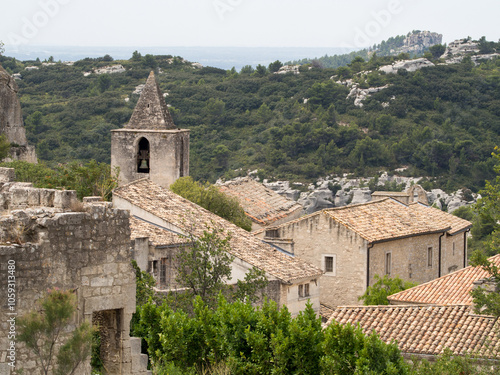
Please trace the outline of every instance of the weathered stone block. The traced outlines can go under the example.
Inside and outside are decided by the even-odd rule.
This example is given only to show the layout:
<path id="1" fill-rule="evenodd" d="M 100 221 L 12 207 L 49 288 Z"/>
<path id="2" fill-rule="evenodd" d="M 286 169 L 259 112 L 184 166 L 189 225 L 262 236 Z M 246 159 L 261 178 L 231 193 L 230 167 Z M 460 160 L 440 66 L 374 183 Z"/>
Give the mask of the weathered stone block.
<path id="1" fill-rule="evenodd" d="M 64 209 L 70 209 L 73 203 L 77 201 L 76 192 L 77 191 L 71 190 L 67 190 L 59 191 L 61 190 L 56 190 L 54 194 L 54 207 Z"/>

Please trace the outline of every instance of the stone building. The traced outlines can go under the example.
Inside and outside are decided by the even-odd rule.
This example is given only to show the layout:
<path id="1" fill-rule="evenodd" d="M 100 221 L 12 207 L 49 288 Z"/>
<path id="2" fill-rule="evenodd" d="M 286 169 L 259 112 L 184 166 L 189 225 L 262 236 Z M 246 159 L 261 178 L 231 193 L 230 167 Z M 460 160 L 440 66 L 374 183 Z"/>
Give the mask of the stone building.
<path id="1" fill-rule="evenodd" d="M 230 284 L 244 279 L 246 272 L 254 266 L 264 271 L 269 281 L 269 287 L 263 292 L 280 306 L 286 305 L 292 315 L 296 315 L 305 308 L 306 302 L 310 300 L 315 311 L 319 313 L 319 297 L 321 269 L 288 253 L 279 250 L 261 241 L 250 233 L 147 179 L 141 179 L 115 189 L 113 196 L 113 207 L 130 210 L 133 219 L 131 223 L 134 243 L 134 256 L 143 269 L 156 274 L 159 288 L 176 289 L 174 270 L 172 266 L 172 259 L 176 251 L 182 250 L 182 243 L 186 241 L 178 236 L 201 236 L 207 228 L 214 227 L 223 230 L 224 236 L 231 234 L 229 251 L 233 258 Z"/>
<path id="2" fill-rule="evenodd" d="M 129 123 L 121 129 L 111 130 L 111 167 L 119 167 L 119 183 L 124 184 L 138 179 L 147 177 L 161 186 L 167 187 L 180 177 L 189 175 L 189 130 L 177 128 L 172 119 L 153 72 L 151 72 L 148 78 Z"/>
<path id="3" fill-rule="evenodd" d="M 34 146 L 28 145 L 26 137 L 20 102 L 17 96 L 18 90 L 17 84 L 12 76 L 10 76 L 0 65 L 0 134 L 5 134 L 9 142 L 14 145 L 11 146 L 9 159 L 26 161 L 32 163 L 37 163 L 37 159 Z"/>
<path id="4" fill-rule="evenodd" d="M 467 259 L 466 234 L 472 223 L 431 207 L 418 203 L 407 205 L 390 198 L 367 203 L 324 210 L 278 226 L 255 232 L 256 236 L 277 247 L 284 249 L 322 269 L 326 273 L 322 276 L 320 295 L 321 303 L 332 306 L 357 304 L 359 296 L 363 294 L 368 286 L 374 283 L 374 275 L 398 276 L 402 279 L 419 283 L 426 282 L 466 266 Z"/>
<path id="5" fill-rule="evenodd" d="M 468 266 L 464 268 L 441 277 L 408 289 L 387 297 L 391 305 L 465 305 L 469 306 L 473 305 L 473 300 L 470 293 L 476 285 L 484 285 L 491 276 L 488 272 L 481 267 Z M 489 261 L 493 263 L 496 267 L 500 267 L 500 253 L 489 258 Z"/>
<path id="6" fill-rule="evenodd" d="M 219 187 L 222 192 L 237 199 L 247 215 L 252 221 L 252 230 L 255 230 L 272 225 L 277 225 L 298 218 L 303 214 L 304 210 L 302 205 L 277 193 L 258 182 L 248 177 L 239 178 L 219 184 Z"/>
<path id="7" fill-rule="evenodd" d="M 135 309 L 135 274 L 131 264 L 129 215 L 128 211 L 112 208 L 109 203 L 83 204 L 76 200 L 76 192 L 33 188 L 31 184 L 5 182 L 5 176 L 13 175 L 13 170 L 0 169 L 4 182 L 0 182 L 0 284 L 0 371 L 2 375 L 11 374 L 11 341 L 15 341 L 15 369 L 24 368 L 24 374 L 36 375 L 41 374 L 33 355 L 23 344 L 8 337 L 10 329 L 8 321 L 13 316 L 21 316 L 36 307 L 35 303 L 49 289 L 71 290 L 76 295 L 77 309 L 70 326 L 74 327 L 84 321 L 92 322 L 95 326 L 99 322 L 101 337 L 101 358 L 109 374 L 146 374 L 147 356 L 140 353 L 140 339 L 129 337 L 130 321 Z M 15 303 L 12 311 L 7 295 L 8 265 L 15 265 Z M 90 359 L 78 368 L 77 375 L 90 374 Z"/>

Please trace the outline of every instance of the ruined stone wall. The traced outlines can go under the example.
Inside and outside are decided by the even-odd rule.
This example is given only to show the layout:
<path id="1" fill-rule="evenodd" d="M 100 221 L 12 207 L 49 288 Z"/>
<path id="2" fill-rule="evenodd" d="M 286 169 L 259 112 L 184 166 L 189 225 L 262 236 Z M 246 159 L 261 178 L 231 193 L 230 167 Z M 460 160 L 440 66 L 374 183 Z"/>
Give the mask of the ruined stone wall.
<path id="1" fill-rule="evenodd" d="M 19 317 L 35 307 L 35 303 L 48 289 L 57 288 L 65 290 L 73 290 L 77 298 L 77 311 L 74 321 L 76 325 L 84 321 L 90 322 L 100 314 L 107 318 L 108 324 L 115 324 L 114 331 L 108 329 L 118 340 L 113 341 L 114 347 L 104 348 L 104 353 L 108 353 L 108 366 L 114 374 L 130 374 L 143 372 L 133 372 L 134 358 L 136 371 L 142 359 L 138 353 L 132 354 L 129 337 L 130 319 L 135 310 L 135 274 L 131 265 L 129 215 L 128 211 L 113 209 L 106 205 L 95 206 L 87 205 L 82 212 L 57 212 L 53 209 L 31 209 L 15 211 L 0 217 L 0 372 L 9 370 L 7 355 L 10 343 L 7 336 L 9 315 L 7 292 L 8 265 L 15 265 L 15 311 Z M 24 367 L 24 374 L 36 375 L 41 374 L 33 356 L 21 343 L 14 340 L 15 346 L 16 368 Z M 30 193 L 10 192 L 12 198 L 20 196 L 25 203 Z M 77 374 L 89 374 L 89 363 L 86 363 Z M 41 197 L 51 193 L 39 191 Z M 4 202 L 10 201 L 1 193 Z"/>

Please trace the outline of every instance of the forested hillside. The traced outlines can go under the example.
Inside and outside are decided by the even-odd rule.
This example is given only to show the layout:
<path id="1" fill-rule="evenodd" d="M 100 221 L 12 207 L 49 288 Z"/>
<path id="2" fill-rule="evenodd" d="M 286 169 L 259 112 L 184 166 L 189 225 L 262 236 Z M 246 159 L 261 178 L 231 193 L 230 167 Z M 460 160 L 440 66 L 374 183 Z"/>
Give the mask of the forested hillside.
<path id="1" fill-rule="evenodd" d="M 391 170 L 407 165 L 406 175 L 431 176 L 441 188 L 450 190 L 466 186 L 475 191 L 493 176 L 491 153 L 495 145 L 500 145 L 500 60 L 481 61 L 476 67 L 469 57 L 457 64 L 429 67 L 413 72 L 399 70 L 397 74 L 386 74 L 376 69 L 398 60 L 395 56 L 357 58 L 347 65 L 336 69 L 321 68 L 308 64 L 301 66 L 299 74 L 273 74 L 282 66 L 280 62 L 254 68 L 247 66 L 239 72 L 208 67 L 198 68 L 178 57 L 134 54 L 128 61 L 112 61 L 111 56 L 77 61 L 72 66 L 59 63 L 42 66 L 40 61 L 22 62 L 0 55 L 0 64 L 11 73 L 20 73 L 19 86 L 28 139 L 36 147 L 39 158 L 50 164 L 65 163 L 73 160 L 110 162 L 110 130 L 124 125 L 129 119 L 139 95 L 133 93 L 137 86 L 144 83 L 151 69 L 156 69 L 158 80 L 177 126 L 191 129 L 191 175 L 196 179 L 214 180 L 222 176 L 231 177 L 255 169 L 264 177 L 309 181 L 328 174 L 353 173 L 357 175 L 373 175 L 382 169 Z M 354 97 L 346 99 L 351 89 L 335 81 L 351 79 L 361 88 L 389 86 L 366 98 L 361 108 L 354 105 Z M 124 73 L 83 75 L 95 68 L 123 64 Z M 491 43 L 490 47 L 498 51 L 499 43 Z"/>

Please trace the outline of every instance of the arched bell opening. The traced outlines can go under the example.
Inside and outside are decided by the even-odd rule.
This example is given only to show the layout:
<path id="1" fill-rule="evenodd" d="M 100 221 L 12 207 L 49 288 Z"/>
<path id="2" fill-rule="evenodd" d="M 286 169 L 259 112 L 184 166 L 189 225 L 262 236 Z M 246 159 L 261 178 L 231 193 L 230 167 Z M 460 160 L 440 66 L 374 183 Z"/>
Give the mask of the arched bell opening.
<path id="1" fill-rule="evenodd" d="M 144 137 L 139 140 L 138 144 L 137 161 L 137 172 L 140 173 L 149 173 L 150 171 L 150 148 L 149 141 L 145 138 Z"/>

